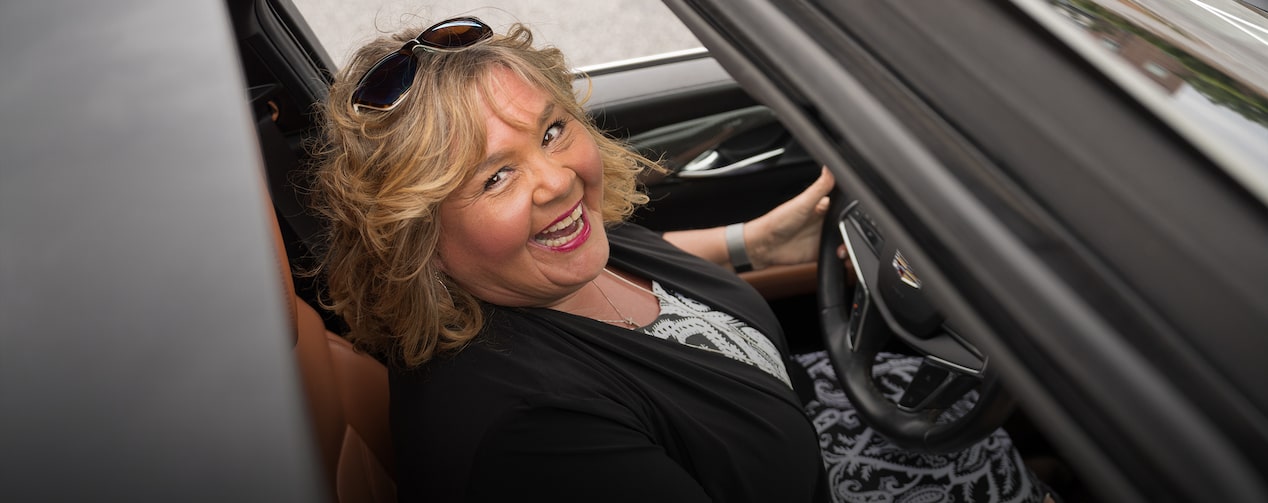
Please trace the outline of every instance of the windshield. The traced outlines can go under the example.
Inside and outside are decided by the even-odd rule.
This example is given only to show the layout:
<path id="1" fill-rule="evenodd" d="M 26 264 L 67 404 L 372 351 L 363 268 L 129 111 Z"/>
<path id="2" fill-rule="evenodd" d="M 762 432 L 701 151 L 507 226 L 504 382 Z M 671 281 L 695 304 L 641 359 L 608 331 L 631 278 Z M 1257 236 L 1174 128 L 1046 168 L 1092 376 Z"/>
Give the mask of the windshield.
<path id="1" fill-rule="evenodd" d="M 1232 0 L 1049 0 L 1045 7 L 1051 11 L 1038 16 L 1041 21 L 1059 19 L 1048 26 L 1086 56 L 1197 145 L 1261 198 L 1268 202 L 1268 87 L 1268 12 L 1255 3 Z M 1252 0 L 1267 6 L 1268 0 Z"/>

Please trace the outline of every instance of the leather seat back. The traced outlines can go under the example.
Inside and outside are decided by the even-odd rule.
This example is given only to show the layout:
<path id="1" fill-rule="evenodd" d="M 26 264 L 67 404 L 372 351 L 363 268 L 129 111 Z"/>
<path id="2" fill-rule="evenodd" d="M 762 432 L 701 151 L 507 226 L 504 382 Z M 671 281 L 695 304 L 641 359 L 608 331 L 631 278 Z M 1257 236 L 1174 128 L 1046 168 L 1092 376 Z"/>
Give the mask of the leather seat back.
<path id="1" fill-rule="evenodd" d="M 322 467 L 330 493 L 340 503 L 365 502 L 392 502 L 396 500 L 393 453 L 388 420 L 389 393 L 386 368 L 371 356 L 356 351 L 348 341 L 327 330 L 319 313 L 296 295 L 281 233 L 274 214 L 273 226 L 295 345 L 295 351 L 318 445 L 322 458 Z"/>

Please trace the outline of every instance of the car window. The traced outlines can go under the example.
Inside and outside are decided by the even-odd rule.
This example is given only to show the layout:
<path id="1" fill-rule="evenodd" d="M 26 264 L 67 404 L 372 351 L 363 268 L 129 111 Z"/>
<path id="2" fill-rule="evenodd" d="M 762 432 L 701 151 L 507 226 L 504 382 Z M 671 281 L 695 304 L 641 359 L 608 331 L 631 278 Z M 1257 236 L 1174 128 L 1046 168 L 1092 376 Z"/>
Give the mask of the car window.
<path id="1" fill-rule="evenodd" d="M 1185 136 L 1209 152 L 1218 152 L 1221 164 L 1252 191 L 1268 201 L 1268 171 L 1262 161 L 1268 158 L 1268 10 L 1268 0 L 1047 0 L 1047 6 L 1059 21 L 1049 26 L 1075 48 L 1083 50 L 1092 62 L 1104 62 L 1100 67 Z"/>
<path id="2" fill-rule="evenodd" d="M 393 33 L 406 27 L 425 26 L 445 18 L 466 15 L 476 15 L 500 32 L 515 21 L 528 24 L 545 43 L 560 47 L 572 67 L 579 68 L 630 59 L 697 48 L 701 45 L 660 0 L 630 0 L 619 2 L 598 2 L 590 0 L 555 0 L 548 2 L 524 0 L 452 0 L 442 1 L 338 0 L 292 0 L 337 66 L 342 66 L 357 47 L 381 34 Z"/>

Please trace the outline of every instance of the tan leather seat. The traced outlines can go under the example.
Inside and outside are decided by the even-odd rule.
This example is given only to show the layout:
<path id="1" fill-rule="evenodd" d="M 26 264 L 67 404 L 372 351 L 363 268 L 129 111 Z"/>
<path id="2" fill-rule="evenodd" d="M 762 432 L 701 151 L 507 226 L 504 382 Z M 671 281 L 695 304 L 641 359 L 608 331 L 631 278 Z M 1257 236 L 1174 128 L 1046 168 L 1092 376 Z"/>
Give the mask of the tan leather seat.
<path id="1" fill-rule="evenodd" d="M 319 313 L 296 295 L 281 233 L 274 215 L 273 227 L 292 325 L 295 330 L 295 350 L 322 460 L 322 466 L 330 494 L 340 503 L 396 501 L 393 454 L 388 419 L 389 394 L 386 368 L 372 357 L 356 351 L 348 341 L 327 330 Z"/>

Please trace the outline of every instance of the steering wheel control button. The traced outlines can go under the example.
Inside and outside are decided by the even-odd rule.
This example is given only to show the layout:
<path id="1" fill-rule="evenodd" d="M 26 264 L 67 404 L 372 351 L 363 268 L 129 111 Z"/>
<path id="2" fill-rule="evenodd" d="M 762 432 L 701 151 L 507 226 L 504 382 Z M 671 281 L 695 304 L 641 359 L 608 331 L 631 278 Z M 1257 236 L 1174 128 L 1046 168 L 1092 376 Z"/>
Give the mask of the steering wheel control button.
<path id="1" fill-rule="evenodd" d="M 852 351 L 858 346 L 858 339 L 861 335 L 861 331 L 868 308 L 869 299 L 865 289 L 859 288 L 855 288 L 848 320 L 848 327 L 846 337 L 847 344 Z"/>
<path id="2" fill-rule="evenodd" d="M 898 403 L 899 407 L 905 410 L 912 411 L 922 409 L 928 400 L 947 382 L 952 373 L 946 369 L 923 362 L 905 390 Z"/>
<path id="3" fill-rule="evenodd" d="M 864 212 L 857 206 L 848 212 L 848 216 L 852 223 L 864 238 L 865 242 L 874 254 L 878 254 L 883 247 L 884 243 L 884 239 L 878 230 L 875 222 Z"/>

